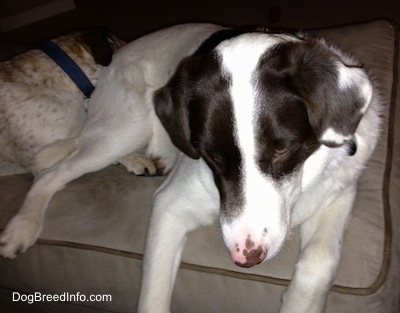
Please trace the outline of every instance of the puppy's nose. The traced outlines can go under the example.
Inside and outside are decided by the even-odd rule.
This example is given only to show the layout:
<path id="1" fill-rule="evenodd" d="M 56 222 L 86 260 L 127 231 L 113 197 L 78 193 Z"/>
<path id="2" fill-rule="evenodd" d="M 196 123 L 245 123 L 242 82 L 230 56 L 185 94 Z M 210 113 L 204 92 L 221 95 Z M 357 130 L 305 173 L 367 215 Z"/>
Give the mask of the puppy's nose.
<path id="1" fill-rule="evenodd" d="M 230 253 L 232 259 L 235 264 L 241 267 L 245 267 L 249 268 L 262 262 L 266 258 L 268 250 L 265 245 L 257 244 L 252 240 L 250 235 L 248 235 L 243 249 L 238 242 Z"/>
<path id="2" fill-rule="evenodd" d="M 249 268 L 262 262 L 265 258 L 267 254 L 267 250 L 265 250 L 260 246 L 259 245 L 257 249 L 252 249 L 250 250 L 251 251 L 243 250 L 243 257 L 239 257 L 239 260 L 234 260 L 234 262 L 237 266 Z"/>

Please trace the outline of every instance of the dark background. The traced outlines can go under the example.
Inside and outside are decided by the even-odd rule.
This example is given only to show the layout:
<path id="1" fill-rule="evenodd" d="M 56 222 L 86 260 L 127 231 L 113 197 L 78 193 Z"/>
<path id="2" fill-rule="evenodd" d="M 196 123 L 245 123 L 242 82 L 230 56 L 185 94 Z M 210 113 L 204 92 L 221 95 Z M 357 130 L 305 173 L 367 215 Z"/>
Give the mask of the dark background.
<path id="1" fill-rule="evenodd" d="M 143 34 L 172 24 L 193 21 L 204 21 L 221 23 L 231 25 L 265 25 L 270 27 L 299 29 L 316 28 L 367 21 L 375 19 L 384 18 L 393 20 L 400 24 L 400 0 L 339 0 L 335 1 L 319 0 L 250 0 L 246 1 L 230 0 L 205 0 L 201 1 L 189 0 L 166 0 L 162 1 L 146 0 L 137 1 L 133 0 L 74 0 L 75 8 L 67 12 L 60 14 L 17 28 L 0 32 L 0 59 L 5 59 L 16 53 L 30 48 L 32 44 L 41 40 L 54 37 L 72 30 L 94 26 L 104 26 L 113 31 L 125 40 L 129 41 Z M 15 15 L 24 9 L 24 4 L 28 10 L 33 3 L 28 0 L 11 1 L 0 0 L 0 12 L 0 17 L 6 18 L 10 15 Z M 35 0 L 41 2 L 48 3 L 52 0 Z"/>

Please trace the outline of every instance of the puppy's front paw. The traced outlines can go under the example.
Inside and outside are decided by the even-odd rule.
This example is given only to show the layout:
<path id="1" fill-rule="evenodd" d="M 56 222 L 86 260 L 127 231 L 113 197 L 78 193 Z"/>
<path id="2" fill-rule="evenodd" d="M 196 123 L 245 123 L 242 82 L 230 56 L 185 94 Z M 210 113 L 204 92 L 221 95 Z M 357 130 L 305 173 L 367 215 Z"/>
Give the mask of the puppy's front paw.
<path id="1" fill-rule="evenodd" d="M 20 253 L 24 252 L 31 246 L 35 243 L 40 234 L 42 227 L 41 223 L 33 220 L 26 216 L 20 215 L 16 215 L 8 224 L 2 233 L 0 237 L 0 256 L 11 259 L 16 257 Z"/>
<path id="2" fill-rule="evenodd" d="M 162 173 L 161 169 L 158 168 L 158 162 L 155 161 L 142 154 L 138 154 L 134 153 L 126 156 L 119 160 L 120 163 L 125 166 L 128 171 L 133 173 L 139 176 L 152 176 L 161 175 Z"/>

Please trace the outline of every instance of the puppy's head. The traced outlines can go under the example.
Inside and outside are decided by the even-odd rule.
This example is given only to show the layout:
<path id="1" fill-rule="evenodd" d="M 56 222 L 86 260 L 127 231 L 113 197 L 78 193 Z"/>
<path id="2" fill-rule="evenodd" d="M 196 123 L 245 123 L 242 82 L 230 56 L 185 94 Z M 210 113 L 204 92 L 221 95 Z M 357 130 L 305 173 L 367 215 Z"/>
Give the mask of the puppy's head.
<path id="1" fill-rule="evenodd" d="M 314 183 L 320 173 L 316 172 L 304 180 L 303 167 L 322 146 L 354 152 L 353 135 L 372 98 L 372 87 L 365 72 L 358 67 L 346 65 L 340 56 L 333 50 L 315 40 L 303 40 L 289 36 L 260 33 L 248 33 L 224 41 L 210 52 L 192 56 L 182 61 L 169 83 L 155 94 L 155 107 L 157 114 L 176 146 L 190 158 L 203 158 L 212 171 L 221 199 L 220 217 L 224 240 L 235 263 L 241 266 L 251 266 L 275 255 L 282 245 L 291 219 L 291 210 L 300 192 Z"/>

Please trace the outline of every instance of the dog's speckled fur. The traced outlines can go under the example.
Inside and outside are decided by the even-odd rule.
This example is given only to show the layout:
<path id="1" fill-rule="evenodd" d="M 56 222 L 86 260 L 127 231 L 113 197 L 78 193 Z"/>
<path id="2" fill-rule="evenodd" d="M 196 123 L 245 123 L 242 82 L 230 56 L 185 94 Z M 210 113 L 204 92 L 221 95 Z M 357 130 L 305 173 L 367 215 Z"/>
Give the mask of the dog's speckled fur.
<path id="1" fill-rule="evenodd" d="M 65 72 L 43 52 L 36 49 L 32 49 L 0 64 L 0 175 L 33 172 L 32 159 L 41 148 L 55 141 L 77 136 L 83 126 L 86 116 L 83 94 Z M 92 82 L 96 83 L 103 67 L 108 65 L 111 56 L 104 56 L 108 49 L 102 48 L 107 44 L 111 53 L 124 44 L 122 40 L 111 34 L 100 30 L 76 31 L 53 40 L 76 62 Z"/>

